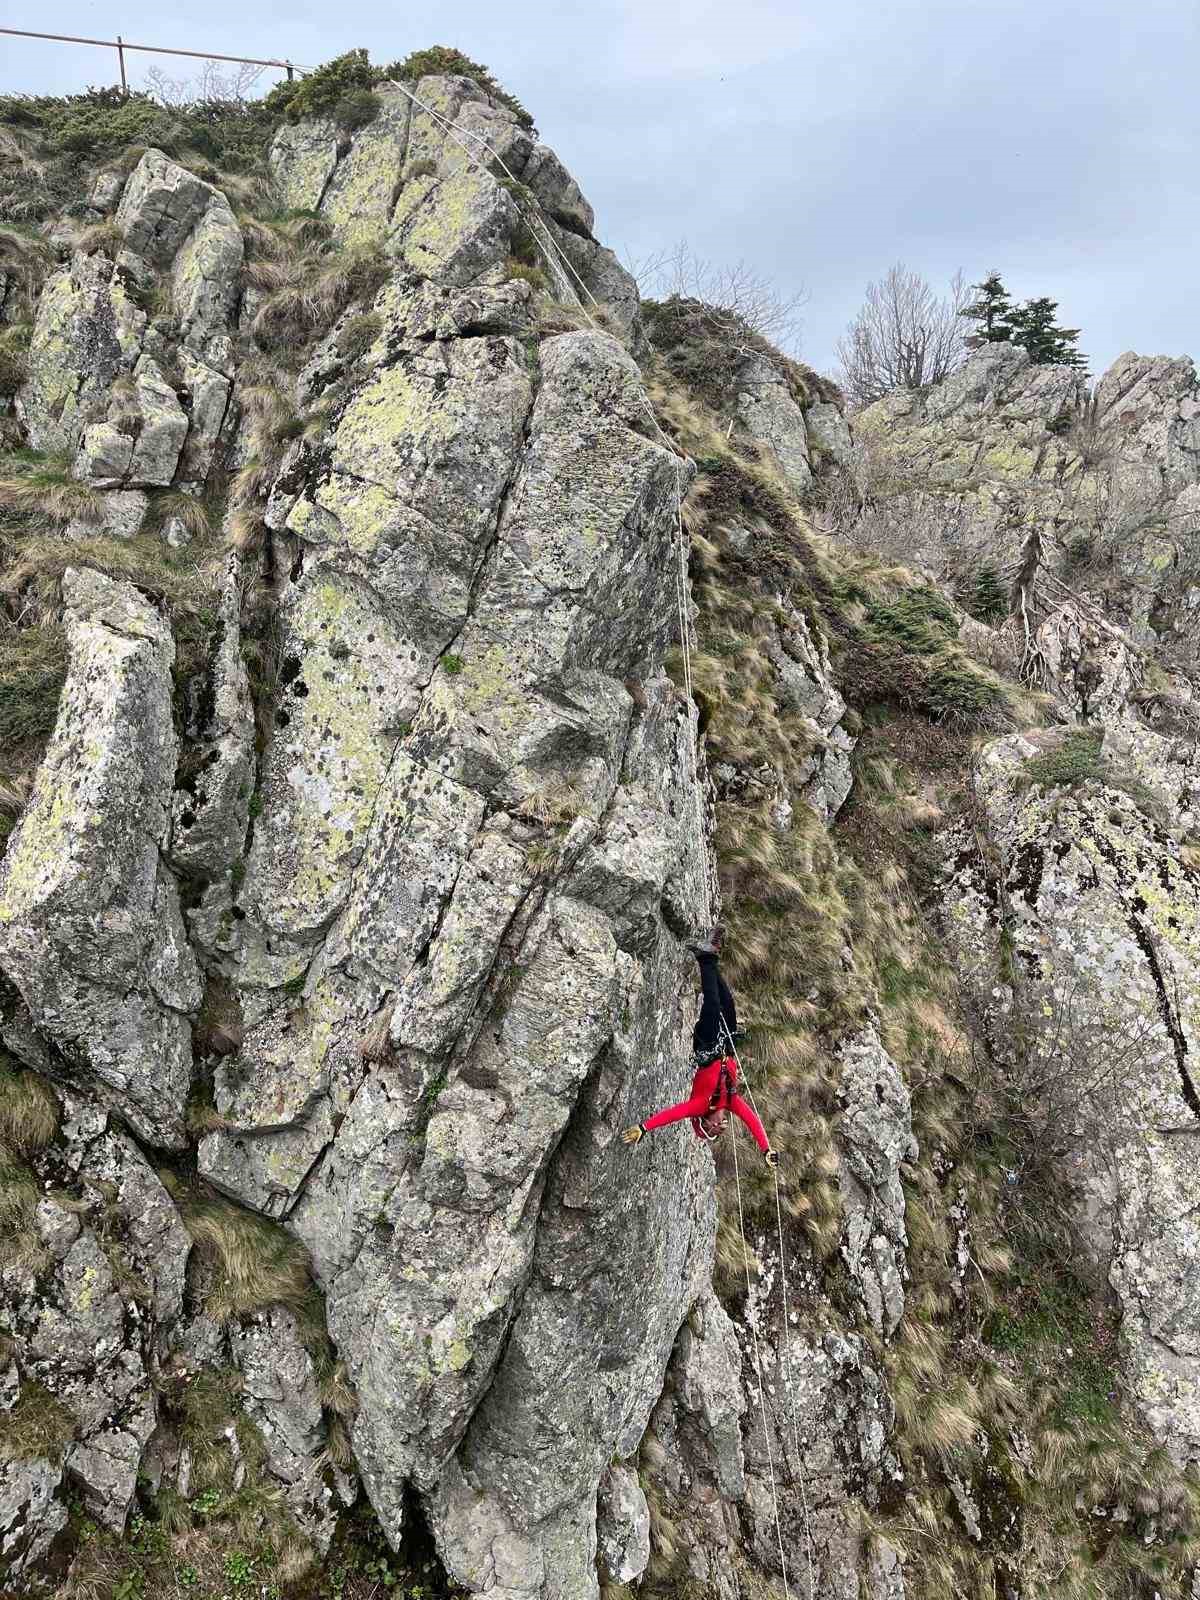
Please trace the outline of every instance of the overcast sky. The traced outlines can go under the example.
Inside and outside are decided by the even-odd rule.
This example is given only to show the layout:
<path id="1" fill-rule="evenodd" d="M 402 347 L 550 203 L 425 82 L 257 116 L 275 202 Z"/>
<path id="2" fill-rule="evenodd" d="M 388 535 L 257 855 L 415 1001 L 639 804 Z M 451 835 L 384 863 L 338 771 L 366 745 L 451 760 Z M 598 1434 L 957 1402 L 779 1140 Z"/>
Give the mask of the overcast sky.
<path id="1" fill-rule="evenodd" d="M 598 236 L 621 254 L 638 257 L 682 240 L 714 262 L 746 261 L 790 291 L 807 290 L 800 351 L 814 366 L 832 368 L 837 337 L 858 306 L 867 282 L 899 259 L 940 285 L 959 267 L 973 279 L 997 267 L 1015 295 L 1055 297 L 1098 373 L 1121 351 L 1199 355 L 1200 4 L 1192 0 L 789 0 L 591 0 L 583 6 L 540 0 L 404 0 L 393 7 L 361 0 L 312 4 L 185 0 L 168 10 L 139 0 L 4 0 L 5 24 L 290 59 L 310 65 L 361 44 L 381 63 L 433 42 L 454 44 L 487 65 L 524 102 L 596 208 Z M 0 89 L 63 93 L 116 77 L 111 54 L 79 47 L 0 38 Z M 154 57 L 131 57 L 135 85 Z"/>

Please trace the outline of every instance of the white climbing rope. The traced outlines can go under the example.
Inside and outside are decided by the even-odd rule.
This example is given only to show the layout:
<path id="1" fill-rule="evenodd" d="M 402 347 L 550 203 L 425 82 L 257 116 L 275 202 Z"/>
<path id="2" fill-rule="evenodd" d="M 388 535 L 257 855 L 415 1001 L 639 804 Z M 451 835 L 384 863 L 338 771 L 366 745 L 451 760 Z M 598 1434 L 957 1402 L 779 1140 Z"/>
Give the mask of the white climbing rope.
<path id="1" fill-rule="evenodd" d="M 751 1303 L 752 1291 L 749 1262 L 749 1251 L 745 1230 L 737 1150 L 736 1131 L 732 1140 L 739 1223 L 743 1248 L 743 1261 L 746 1285 L 747 1323 L 751 1331 L 765 1446 L 767 1457 L 774 1515 L 785 1596 L 790 1600 L 791 1595 L 785 1558 L 771 1440 L 771 1429 L 766 1407 L 765 1390 L 765 1373 L 758 1336 L 755 1313 Z"/>
<path id="2" fill-rule="evenodd" d="M 800 1488 L 805 1530 L 809 1585 L 809 1600 L 816 1600 L 814 1553 L 806 1475 L 800 1446 L 795 1404 L 791 1381 L 790 1312 L 778 1168 L 772 1170 L 776 1213 L 783 1311 L 783 1380 L 788 1402 L 797 1475 Z M 743 1089 L 761 1125 L 762 1119 L 733 1037 L 723 1017 L 720 1029 L 737 1065 L 737 1087 Z M 735 1178 L 738 1194 L 739 1225 L 742 1229 L 744 1253 L 746 1247 L 737 1156 L 737 1133 L 735 1125 L 732 1129 L 734 1154 Z"/>

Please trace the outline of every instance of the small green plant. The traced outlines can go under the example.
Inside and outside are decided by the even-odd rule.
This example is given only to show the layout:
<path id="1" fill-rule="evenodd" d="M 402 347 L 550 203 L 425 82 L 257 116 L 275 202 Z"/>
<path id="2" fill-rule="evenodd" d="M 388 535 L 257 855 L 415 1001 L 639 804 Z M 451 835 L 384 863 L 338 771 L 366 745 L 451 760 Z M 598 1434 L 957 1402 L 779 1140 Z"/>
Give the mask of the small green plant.
<path id="1" fill-rule="evenodd" d="M 990 565 L 985 565 L 975 574 L 973 582 L 964 591 L 962 599 L 965 610 L 977 620 L 992 625 L 1001 621 L 1009 612 L 1009 591 L 997 569 Z"/>
<path id="2" fill-rule="evenodd" d="M 446 674 L 453 676 L 463 673 L 465 663 L 462 657 L 453 653 L 448 653 L 442 657 L 442 664 Z"/>
<path id="3" fill-rule="evenodd" d="M 144 1590 L 145 1577 L 140 1569 L 130 1569 L 118 1578 L 112 1590 L 112 1600 L 140 1600 Z"/>
<path id="4" fill-rule="evenodd" d="M 226 1578 L 234 1589 L 243 1589 L 248 1587 L 255 1581 L 256 1565 L 255 1559 L 242 1551 L 238 1550 L 228 1554 L 225 1560 L 224 1569 Z"/>
<path id="5" fill-rule="evenodd" d="M 1029 759 L 1025 764 L 1025 775 L 1029 783 L 1046 787 L 1059 786 L 1073 787 L 1105 775 L 1102 751 L 1104 734 L 1102 729 L 1080 727 L 1070 729 L 1056 746 Z"/>

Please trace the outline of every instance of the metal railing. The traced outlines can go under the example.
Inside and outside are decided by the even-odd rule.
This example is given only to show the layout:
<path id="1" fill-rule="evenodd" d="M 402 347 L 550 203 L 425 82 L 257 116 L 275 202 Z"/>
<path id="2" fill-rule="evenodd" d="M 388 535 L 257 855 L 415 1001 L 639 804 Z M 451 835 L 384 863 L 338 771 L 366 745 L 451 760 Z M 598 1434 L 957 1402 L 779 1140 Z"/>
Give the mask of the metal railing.
<path id="1" fill-rule="evenodd" d="M 134 51 L 188 57 L 211 61 L 232 62 L 286 70 L 289 81 L 297 72 L 302 75 L 311 70 L 287 60 L 268 60 L 192 50 L 151 46 L 126 42 L 118 35 L 115 41 L 75 36 L 54 35 L 10 28 L 0 28 L 0 34 L 11 36 L 116 49 L 119 63 L 122 93 L 129 94 L 125 63 L 125 51 Z"/>

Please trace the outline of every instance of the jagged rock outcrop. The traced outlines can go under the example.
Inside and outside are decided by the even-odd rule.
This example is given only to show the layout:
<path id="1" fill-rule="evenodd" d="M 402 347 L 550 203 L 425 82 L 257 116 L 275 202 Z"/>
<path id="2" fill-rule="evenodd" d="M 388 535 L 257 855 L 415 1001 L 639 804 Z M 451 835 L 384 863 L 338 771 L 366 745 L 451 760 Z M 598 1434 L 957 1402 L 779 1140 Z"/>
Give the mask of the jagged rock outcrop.
<path id="1" fill-rule="evenodd" d="M 997 342 L 980 348 L 949 378 L 924 395 L 897 392 L 856 415 L 855 434 L 869 458 L 867 494 L 894 503 L 896 531 L 909 558 L 968 588 L 982 565 L 1012 571 L 1031 534 L 1040 540 L 1040 560 L 1051 574 L 1051 602 L 1063 598 L 1055 583 L 1100 594 L 1109 619 L 1127 625 L 1141 644 L 1171 644 L 1189 655 L 1196 586 L 1194 501 L 1200 477 L 1200 394 L 1193 362 L 1185 359 L 1123 355 L 1090 391 L 1083 376 L 1071 368 L 1033 365 L 1024 348 Z"/>
<path id="2" fill-rule="evenodd" d="M 1115 758 L 1078 788 L 1063 790 L 1036 783 L 1036 760 L 1063 748 L 1071 730 L 1009 736 L 984 750 L 975 778 L 997 874 L 993 892 L 980 863 L 968 852 L 947 892 L 948 925 L 964 969 L 980 989 L 997 1050 L 1012 1066 L 1069 1173 L 1097 1264 L 1120 1299 L 1125 1366 L 1146 1418 L 1181 1465 L 1200 1459 L 1200 1312 L 1189 1267 L 1200 1244 L 1194 1220 L 1200 1198 L 1192 1143 L 1200 1132 L 1200 1095 L 1192 1066 L 1200 976 L 1200 906 L 1195 871 L 1179 858 L 1147 792 Z M 1008 983 L 993 988 L 1002 940 L 1011 952 Z"/>
<path id="3" fill-rule="evenodd" d="M 846 1235 L 842 1251 L 852 1278 L 859 1287 L 871 1325 L 880 1336 L 894 1333 L 904 1312 L 906 1264 L 905 1200 L 901 1182 L 901 1165 L 915 1160 L 919 1151 L 912 1133 L 910 1096 L 900 1073 L 873 1030 L 846 1042 L 840 1051 L 843 1070 L 838 1091 L 843 1111 L 839 1128 L 840 1164 L 839 1177 L 846 1217 Z"/>
<path id="4" fill-rule="evenodd" d="M 74 456 L 74 474 L 100 488 L 125 490 L 183 483 L 202 484 L 208 477 L 229 404 L 234 356 L 231 334 L 243 256 L 243 238 L 225 196 L 155 149 L 148 150 L 123 186 L 113 223 L 123 243 L 114 255 L 76 252 L 69 263 L 50 279 L 40 298 L 30 347 L 29 380 L 20 397 L 32 444 Z"/>
<path id="5" fill-rule="evenodd" d="M 785 1581 L 792 1594 L 899 1600 L 920 1563 L 1017 1594 L 1018 1478 L 1036 1448 L 1009 1426 L 1021 1372 L 989 1339 L 972 1286 L 1004 1253 L 975 1247 L 994 1200 L 952 1112 L 962 1047 L 919 905 L 940 844 L 942 923 L 990 1060 L 1052 1118 L 1082 1236 L 1118 1302 L 1129 1391 L 1176 1463 L 1200 1461 L 1194 1075 L 1197 767 L 1191 641 L 1200 423 L 1191 364 L 1123 357 L 1095 390 L 1006 346 L 980 352 L 933 392 L 881 401 L 850 427 L 834 388 L 769 348 L 741 352 L 688 460 L 661 429 L 678 421 L 640 327 L 634 282 L 592 235 L 593 211 L 555 155 L 481 82 L 441 75 L 380 85 L 353 131 L 334 115 L 280 127 L 269 158 L 280 211 L 316 212 L 352 285 L 301 351 L 258 340 L 271 271 L 243 287 L 243 232 L 221 190 L 154 148 L 86 188 L 104 246 L 75 251 L 42 291 L 19 410 L 26 433 L 101 496 L 92 529 L 159 547 L 170 582 L 116 580 L 80 562 L 62 580 L 68 670 L 53 732 L 0 871 L 0 1033 L 9 1052 L 55 1087 L 62 1127 L 14 1159 L 14 1239 L 0 1233 L 0 1408 L 21 1448 L 0 1446 L 0 1582 L 29 1587 L 71 1543 L 67 1497 L 116 1534 L 137 1502 L 168 1492 L 199 1518 L 219 1481 L 322 1556 L 361 1484 L 394 1548 L 432 1533 L 447 1584 L 490 1600 L 594 1600 L 605 1583 L 732 1599 Z M 902 553 L 949 580 L 961 561 L 1034 565 L 1023 634 L 963 621 L 963 642 L 1042 689 L 1062 725 L 999 737 L 976 754 L 971 807 L 959 802 L 966 740 L 886 715 L 851 677 L 864 657 L 911 666 L 922 648 L 946 652 L 962 614 L 937 590 L 812 538 L 806 508 L 832 504 L 871 449 L 863 526 L 888 488 L 916 518 Z M 679 1129 L 630 1149 L 619 1132 L 688 1088 L 696 987 L 686 943 L 717 908 L 715 841 L 752 991 L 750 1081 L 796 1150 L 781 1187 Z M 220 563 L 176 490 L 214 495 L 239 468 Z M 162 595 L 194 553 L 212 580 L 174 639 Z M 678 626 L 695 617 L 696 700 L 675 683 Z M 990 679 L 993 733 L 1034 705 Z M 680 523 L 695 534 L 695 598 L 678 592 Z M 1094 1075 L 1118 1037 L 1127 1071 Z M 1068 1012 L 1079 1050 L 1050 1053 Z M 1084 537 L 1109 552 L 1081 578 Z"/>
<path id="6" fill-rule="evenodd" d="M 379 86 L 380 114 L 351 140 L 342 140 L 334 123 L 317 119 L 281 129 L 272 148 L 270 165 L 287 206 L 321 212 L 349 245 L 379 243 L 412 270 L 447 285 L 463 286 L 476 282 L 509 253 L 512 230 L 521 213 L 506 185 L 526 187 L 540 211 L 534 222 L 541 260 L 559 299 L 572 304 L 600 302 L 625 334 L 631 330 L 637 310 L 637 285 L 611 252 L 592 238 L 593 211 L 557 157 L 522 128 L 513 111 L 489 101 L 484 89 L 466 77 L 425 77 L 412 86 L 385 83 Z M 559 253 L 544 247 L 549 237 Z"/>
<path id="7" fill-rule="evenodd" d="M 182 1117 L 191 1082 L 191 1035 L 188 1017 L 201 1001 L 198 969 L 183 927 L 176 884 L 163 862 L 178 746 L 171 710 L 173 643 L 168 626 L 134 588 L 89 570 L 68 571 L 64 579 L 65 621 L 71 662 L 53 739 L 38 773 L 33 794 L 0 868 L 0 963 L 44 1043 L 32 1048 L 23 1042 L 20 1020 L 9 1007 L 4 1036 L 11 1050 L 61 1081 L 85 1088 L 124 1116 L 142 1137 L 159 1146 L 185 1145 Z"/>

